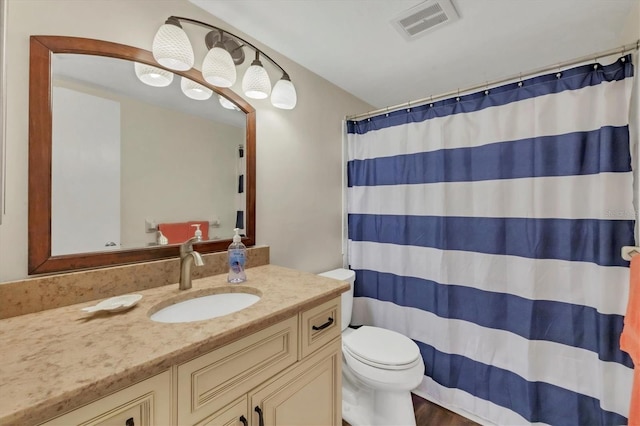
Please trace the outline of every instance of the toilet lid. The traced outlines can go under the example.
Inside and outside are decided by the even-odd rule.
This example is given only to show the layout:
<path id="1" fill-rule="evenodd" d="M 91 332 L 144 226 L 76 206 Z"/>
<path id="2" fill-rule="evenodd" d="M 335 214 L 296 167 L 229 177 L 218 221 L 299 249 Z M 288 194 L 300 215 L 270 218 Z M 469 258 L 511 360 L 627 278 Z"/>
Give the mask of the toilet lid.
<path id="1" fill-rule="evenodd" d="M 418 346 L 409 338 L 399 333 L 389 330 L 376 327 L 363 326 L 343 337 L 343 346 L 349 353 L 359 360 L 367 364 L 381 368 L 394 369 L 409 368 L 419 359 L 420 355 Z"/>

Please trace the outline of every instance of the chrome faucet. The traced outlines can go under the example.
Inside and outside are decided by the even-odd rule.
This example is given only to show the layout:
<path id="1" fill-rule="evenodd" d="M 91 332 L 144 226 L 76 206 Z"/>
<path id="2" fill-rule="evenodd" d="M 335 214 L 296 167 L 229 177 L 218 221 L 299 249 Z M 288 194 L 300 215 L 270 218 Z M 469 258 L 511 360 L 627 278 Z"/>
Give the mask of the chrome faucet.
<path id="1" fill-rule="evenodd" d="M 194 261 L 196 266 L 203 266 L 204 264 L 200 253 L 193 250 L 193 243 L 199 242 L 203 239 L 199 236 L 195 236 L 180 245 L 180 259 L 181 263 L 180 268 L 180 273 L 179 290 L 186 290 L 192 288 L 191 266 Z"/>

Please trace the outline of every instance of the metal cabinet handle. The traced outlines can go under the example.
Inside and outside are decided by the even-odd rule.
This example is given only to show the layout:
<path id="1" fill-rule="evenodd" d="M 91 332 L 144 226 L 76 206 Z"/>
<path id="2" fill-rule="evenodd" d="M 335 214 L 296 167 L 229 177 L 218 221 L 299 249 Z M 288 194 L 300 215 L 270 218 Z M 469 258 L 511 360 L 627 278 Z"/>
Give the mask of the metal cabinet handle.
<path id="1" fill-rule="evenodd" d="M 244 426 L 248 426 L 248 422 L 244 415 L 243 415 L 241 416 L 240 416 L 239 420 Z"/>
<path id="2" fill-rule="evenodd" d="M 264 426 L 264 422 L 263 413 L 259 406 L 254 407 L 254 411 L 258 413 L 259 419 L 259 426 Z"/>
<path id="3" fill-rule="evenodd" d="M 125 426 L 135 426 L 134 419 L 132 416 L 131 418 L 127 419 L 125 423 Z"/>
<path id="4" fill-rule="evenodd" d="M 329 317 L 326 323 L 325 323 L 320 326 L 312 326 L 312 329 L 315 330 L 321 330 L 326 328 L 333 324 L 334 320 L 332 317 Z"/>

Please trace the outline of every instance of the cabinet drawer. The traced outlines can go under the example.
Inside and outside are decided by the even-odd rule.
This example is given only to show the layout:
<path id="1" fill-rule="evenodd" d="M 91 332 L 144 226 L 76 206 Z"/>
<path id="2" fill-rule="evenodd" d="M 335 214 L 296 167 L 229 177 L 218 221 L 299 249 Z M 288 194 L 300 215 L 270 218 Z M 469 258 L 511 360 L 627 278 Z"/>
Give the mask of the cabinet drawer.
<path id="1" fill-rule="evenodd" d="M 109 425 L 132 426 L 150 426 L 170 423 L 171 413 L 171 375 L 168 371 L 136 384 L 63 415 L 43 424 L 47 426 L 57 425 L 62 426 L 76 425 L 87 426 L 104 426 Z"/>
<path id="2" fill-rule="evenodd" d="M 211 415 L 195 425 L 196 426 L 238 426 L 242 423 L 241 418 L 244 418 L 248 423 L 248 400 L 246 395 L 243 396 L 230 404 L 230 405 Z"/>
<path id="3" fill-rule="evenodd" d="M 178 425 L 196 424 L 209 414 L 220 410 L 259 384 L 296 362 L 298 345 L 297 316 L 286 320 L 178 366 Z"/>
<path id="4" fill-rule="evenodd" d="M 306 311 L 300 314 L 300 360 L 326 344 L 341 334 L 341 298 L 338 297 Z"/>

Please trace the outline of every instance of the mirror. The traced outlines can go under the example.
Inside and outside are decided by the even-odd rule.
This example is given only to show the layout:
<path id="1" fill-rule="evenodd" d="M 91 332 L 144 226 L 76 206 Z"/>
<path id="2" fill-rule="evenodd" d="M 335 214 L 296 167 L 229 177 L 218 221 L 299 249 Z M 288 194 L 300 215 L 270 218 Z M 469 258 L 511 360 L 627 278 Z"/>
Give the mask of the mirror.
<path id="1" fill-rule="evenodd" d="M 30 58 L 29 199 L 29 274 L 108 266 L 179 256 L 180 233 L 175 234 L 175 225 L 186 226 L 199 223 L 207 240 L 197 244 L 196 249 L 202 253 L 226 250 L 236 221 L 236 211 L 240 210 L 245 222 L 243 244 L 255 245 L 255 110 L 233 91 L 209 86 L 196 69 L 176 73 L 170 86 L 160 88 L 147 86 L 135 78 L 134 62 L 158 67 L 149 51 L 104 41 L 61 36 L 31 36 Z M 183 76 L 213 90 L 213 96 L 207 102 L 188 99 L 179 88 Z M 157 233 L 150 228 L 158 224 L 173 235 L 169 245 L 157 245 Z M 218 102 L 218 93 L 231 101 L 239 111 L 224 110 Z M 240 173 L 244 181 L 244 198 L 237 192 Z M 127 83 L 116 77 L 119 72 L 131 80 Z M 98 130 L 84 123 L 103 126 Z"/>

